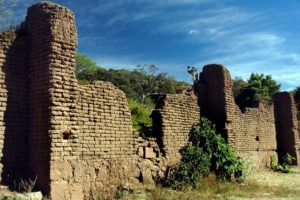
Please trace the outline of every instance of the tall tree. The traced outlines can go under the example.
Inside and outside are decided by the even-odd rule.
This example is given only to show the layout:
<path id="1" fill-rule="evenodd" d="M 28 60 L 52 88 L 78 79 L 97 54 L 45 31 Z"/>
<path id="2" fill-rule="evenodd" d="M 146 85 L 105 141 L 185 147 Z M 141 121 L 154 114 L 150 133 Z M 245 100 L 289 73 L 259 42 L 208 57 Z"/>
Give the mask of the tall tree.
<path id="1" fill-rule="evenodd" d="M 281 85 L 276 83 L 276 81 L 272 79 L 271 75 L 267 75 L 255 73 L 252 73 L 250 77 L 247 81 L 247 83 L 243 84 L 238 94 L 235 99 L 240 108 L 250 107 L 254 107 L 258 105 L 258 102 L 262 100 L 266 101 L 270 101 L 271 100 L 273 95 L 278 92 L 280 91 L 280 87 Z"/>
<path id="2" fill-rule="evenodd" d="M 135 100 L 139 103 L 148 103 L 149 97 L 154 94 L 170 94 L 179 93 L 185 89 L 189 88 L 191 86 L 184 82 L 180 82 L 166 73 L 157 73 L 158 69 L 154 64 L 137 65 L 136 69 L 132 70 L 132 71 L 124 69 L 110 69 L 108 70 L 97 66 L 96 63 L 87 56 L 79 53 L 76 57 L 76 76 L 80 84 L 87 84 L 95 80 L 109 81 L 119 88 L 124 91 L 127 97 Z"/>
<path id="3" fill-rule="evenodd" d="M 241 77 L 235 77 L 233 80 L 233 89 L 232 87 L 234 97 L 236 98 L 240 93 L 241 89 L 247 85 L 247 81 L 246 83 Z"/>
<path id="4" fill-rule="evenodd" d="M 138 97 L 139 101 L 142 103 L 144 103 L 147 97 L 156 93 L 160 93 L 157 91 L 159 90 L 157 82 L 157 78 L 156 74 L 158 69 L 154 64 L 146 64 L 142 65 L 138 65 L 132 74 L 133 77 L 132 77 L 135 82 L 136 86 L 136 90 Z"/>
<path id="5" fill-rule="evenodd" d="M 97 67 L 96 63 L 87 56 L 83 54 L 78 53 L 76 56 L 75 74 L 76 74 L 77 79 L 81 80 L 82 82 L 86 81 L 87 82 L 92 81 L 96 79 L 95 74 L 96 71 L 98 67 Z"/>
<path id="6" fill-rule="evenodd" d="M 252 73 L 250 77 L 247 82 L 248 82 L 244 87 L 244 88 L 253 90 L 257 96 L 260 100 L 264 100 L 268 101 L 272 99 L 272 96 L 276 93 L 280 91 L 280 89 L 281 85 L 279 84 L 274 80 L 273 80 L 271 75 L 267 75 L 255 73 Z"/>

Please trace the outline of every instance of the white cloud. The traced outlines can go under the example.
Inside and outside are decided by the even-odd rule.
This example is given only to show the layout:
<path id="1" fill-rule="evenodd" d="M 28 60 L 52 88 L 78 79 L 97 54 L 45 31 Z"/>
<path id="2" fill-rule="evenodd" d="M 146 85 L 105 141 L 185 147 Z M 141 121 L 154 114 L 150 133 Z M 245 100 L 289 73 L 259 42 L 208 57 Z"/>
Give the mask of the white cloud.
<path id="1" fill-rule="evenodd" d="M 287 34 L 276 27 L 281 25 L 271 19 L 269 13 L 263 11 L 255 12 L 251 11 L 235 6 L 229 6 L 205 0 L 201 1 L 195 0 L 166 0 L 148 1 L 144 0 L 132 1 L 128 0 L 124 1 L 117 0 L 111 1 L 94 9 L 94 12 L 103 13 L 114 11 L 114 15 L 103 25 L 108 28 L 114 26 L 117 22 L 126 23 L 138 22 L 145 24 L 150 21 L 152 22 L 147 34 L 151 34 L 180 35 L 180 42 L 190 43 L 199 45 L 199 49 L 194 50 L 199 54 L 199 61 L 197 58 L 185 61 L 194 63 L 186 63 L 186 65 L 195 63 L 199 68 L 208 63 L 223 63 L 230 69 L 233 77 L 240 76 L 247 79 L 252 71 L 266 74 L 270 74 L 278 81 L 286 85 L 284 89 L 288 89 L 300 83 L 300 73 L 296 73 L 300 65 L 300 45 L 292 40 Z M 138 64 L 151 63 L 146 61 L 143 52 L 136 56 L 108 57 L 102 58 L 103 64 L 99 61 L 99 65 L 110 66 L 123 66 L 127 68 L 130 66 L 134 67 Z M 172 61 L 158 58 L 154 63 L 160 66 L 166 66 L 162 70 L 178 77 L 182 80 L 190 80 L 182 60 Z M 139 9 L 126 12 L 122 10 L 124 5 L 129 3 L 143 5 Z M 175 12 L 169 12 L 167 9 L 171 7 L 178 8 Z M 201 5 L 209 5 L 214 5 L 206 7 L 202 9 Z M 189 6 L 188 9 L 180 9 Z"/>
<path id="2" fill-rule="evenodd" d="M 200 31 L 192 29 L 193 30 L 189 30 L 188 33 L 190 35 L 198 35 Z"/>

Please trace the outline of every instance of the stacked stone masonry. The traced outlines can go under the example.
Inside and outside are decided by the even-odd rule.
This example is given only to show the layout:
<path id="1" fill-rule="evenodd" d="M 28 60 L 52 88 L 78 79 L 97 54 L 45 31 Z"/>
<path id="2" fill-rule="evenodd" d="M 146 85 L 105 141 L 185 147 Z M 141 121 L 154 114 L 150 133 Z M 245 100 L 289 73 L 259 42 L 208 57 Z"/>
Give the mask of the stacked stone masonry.
<path id="1" fill-rule="evenodd" d="M 158 98 L 156 108 L 153 112 L 154 138 L 142 138 L 132 129 L 131 116 L 125 94 L 110 83 L 100 81 L 84 86 L 79 86 L 74 72 L 77 43 L 77 34 L 74 14 L 66 8 L 49 2 L 42 2 L 29 7 L 26 19 L 16 31 L 0 32 L 0 171 L 2 183 L 7 184 L 26 178 L 37 179 L 35 187 L 54 200 L 71 199 L 90 199 L 91 191 L 96 188 L 110 190 L 112 185 L 145 183 L 152 183 L 157 179 L 163 178 L 169 166 L 177 163 L 180 159 L 180 150 L 187 144 L 192 125 L 198 122 L 201 116 L 207 117 L 216 124 L 219 131 L 242 157 L 252 160 L 257 167 L 267 167 L 270 156 L 277 152 L 280 154 L 289 153 L 295 156 L 299 163 L 299 136 L 295 104 L 290 94 L 282 93 L 274 96 L 274 103 L 260 103 L 257 108 L 248 108 L 242 113 L 235 103 L 232 92 L 232 81 L 228 70 L 221 65 L 209 65 L 204 68 L 194 92 L 173 95 L 167 94 Z"/>
<path id="2" fill-rule="evenodd" d="M 78 100 L 78 107 L 79 115 L 78 120 L 79 132 L 81 133 L 79 137 L 80 145 L 79 150 L 81 158 L 86 160 L 97 159 L 124 158 L 130 157 L 133 153 L 133 133 L 130 113 L 125 94 L 110 83 L 104 82 L 97 82 L 92 85 L 79 87 L 81 89 Z"/>
<path id="3" fill-rule="evenodd" d="M 218 131 L 224 135 L 228 142 L 236 151 L 241 157 L 246 157 L 251 160 L 253 167 L 259 168 L 269 166 L 271 156 L 276 153 L 276 134 L 274 114 L 274 107 L 272 103 L 261 102 L 257 108 L 246 108 L 243 113 L 236 104 L 234 100 L 232 89 L 232 80 L 229 71 L 224 66 L 215 64 L 205 66 L 201 75 L 198 88 L 199 88 L 199 96 L 205 96 L 204 101 L 200 100 L 204 115 L 217 124 Z"/>
<path id="4" fill-rule="evenodd" d="M 155 113 L 155 117 L 154 121 L 158 127 L 156 132 L 161 134 L 159 136 L 162 152 L 169 158 L 170 162 L 180 159 L 180 155 L 179 151 L 186 145 L 188 141 L 189 135 L 192 125 L 198 122 L 200 118 L 200 109 L 197 98 L 194 94 L 186 94 L 166 95 L 160 98 L 157 102 Z"/>

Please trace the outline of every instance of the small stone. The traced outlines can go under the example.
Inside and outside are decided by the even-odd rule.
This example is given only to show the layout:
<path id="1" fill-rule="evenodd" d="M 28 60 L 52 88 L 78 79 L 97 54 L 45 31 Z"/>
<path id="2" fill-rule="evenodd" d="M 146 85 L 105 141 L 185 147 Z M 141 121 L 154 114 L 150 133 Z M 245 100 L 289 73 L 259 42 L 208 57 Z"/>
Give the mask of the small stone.
<path id="1" fill-rule="evenodd" d="M 41 192 L 30 192 L 32 193 L 20 194 L 16 194 L 16 197 L 21 199 L 24 200 L 42 200 L 43 198 L 43 196 Z"/>
<path id="2" fill-rule="evenodd" d="M 146 159 L 152 158 L 156 158 L 156 154 L 153 150 L 153 148 L 146 147 L 145 149 L 144 156 Z"/>

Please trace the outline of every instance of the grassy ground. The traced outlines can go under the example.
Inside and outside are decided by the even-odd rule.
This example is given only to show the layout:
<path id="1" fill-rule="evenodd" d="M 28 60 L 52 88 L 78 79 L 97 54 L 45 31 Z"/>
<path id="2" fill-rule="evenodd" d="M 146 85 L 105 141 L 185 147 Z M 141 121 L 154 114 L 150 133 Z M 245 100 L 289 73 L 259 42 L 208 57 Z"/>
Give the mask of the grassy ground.
<path id="1" fill-rule="evenodd" d="M 200 181 L 197 189 L 192 190 L 188 189 L 181 191 L 175 191 L 168 188 L 164 188 L 157 186 L 145 186 L 133 187 L 129 189 L 124 188 L 118 191 L 118 195 L 107 199 L 137 200 L 182 200 L 215 199 L 226 199 L 230 200 L 251 199 L 266 199 L 296 200 L 300 200 L 300 169 L 296 169 L 296 172 L 292 174 L 286 174 L 269 171 L 262 171 L 251 174 L 246 182 L 241 184 L 236 183 L 222 182 L 216 181 L 213 176 L 208 177 Z M 106 199 L 102 197 L 98 200 Z"/>
<path id="2" fill-rule="evenodd" d="M 257 200 L 267 200 L 271 199 L 276 200 L 300 200 L 300 167 L 294 169 L 295 173 L 287 174 L 280 173 L 269 170 L 261 171 L 250 174 L 248 179 L 243 184 L 216 181 L 215 176 L 210 176 L 201 180 L 197 189 L 192 190 L 188 188 L 182 191 L 176 191 L 158 186 L 151 185 L 124 187 L 120 187 L 117 192 L 107 191 L 104 193 L 99 192 L 95 193 L 95 200 L 109 200 L 113 199 L 128 200 L 202 200 L 220 199 L 237 200 Z M 4 188 L 0 188 L 0 200 L 3 194 L 9 192 Z"/>

